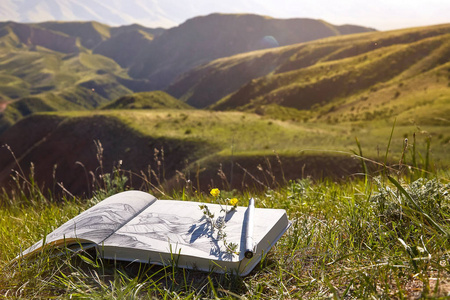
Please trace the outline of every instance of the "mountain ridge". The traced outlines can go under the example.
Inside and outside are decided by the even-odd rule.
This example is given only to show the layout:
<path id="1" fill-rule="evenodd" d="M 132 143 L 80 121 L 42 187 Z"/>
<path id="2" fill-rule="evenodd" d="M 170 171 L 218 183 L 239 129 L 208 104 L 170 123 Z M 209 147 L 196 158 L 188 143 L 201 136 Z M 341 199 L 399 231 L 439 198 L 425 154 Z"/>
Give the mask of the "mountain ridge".
<path id="1" fill-rule="evenodd" d="M 2 106 L 8 105 L 0 117 L 0 132 L 22 117 L 37 111 L 50 111 L 64 109 L 64 101 L 67 101 L 66 109 L 92 109 L 129 93 L 159 90 L 170 85 L 174 78 L 191 69 L 218 57 L 254 49 L 271 48 L 308 39 L 313 39 L 331 35 L 341 34 L 339 30 L 348 31 L 350 27 L 334 26 L 323 21 L 308 19 L 295 19 L 281 20 L 263 16 L 243 14 L 214 14 L 191 19 L 173 29 L 149 28 L 138 25 L 112 27 L 96 22 L 49 22 L 25 24 L 13 22 L 0 22 L 0 46 L 5 55 L 0 58 L 1 75 L 4 80 L 0 84 L 0 95 L 4 98 Z M 350 30 L 363 31 L 373 30 L 364 27 L 352 26 Z M 142 75 L 136 74 L 136 68 L 142 71 Z M 239 31 L 240 25 L 247 30 Z"/>
<path id="2" fill-rule="evenodd" d="M 406 80 L 428 70 L 444 65 L 448 62 L 448 36 L 450 32 L 450 24 L 432 26 L 386 32 L 367 33 L 329 38 L 296 45 L 241 54 L 216 60 L 185 73 L 167 89 L 169 93 L 195 107 L 223 110 L 256 110 L 263 105 L 276 104 L 303 110 L 324 106 L 343 97 L 355 97 L 362 91 L 369 89 L 366 97 L 369 97 L 370 89 L 379 89 L 378 84 L 402 76 Z M 428 67 L 417 67 L 427 60 L 431 63 Z M 446 80 L 440 85 L 445 88 Z M 401 100 L 404 95 L 400 95 L 397 100 Z M 214 85 L 214 89 L 207 88 Z"/>
<path id="3" fill-rule="evenodd" d="M 241 53 L 267 48 L 289 45 L 341 34 L 338 27 L 323 21 L 311 19 L 276 19 L 257 15 L 245 14 L 212 14 L 207 16 L 197 17 L 189 20 L 177 27 L 169 29 L 155 39 L 148 48 L 135 58 L 135 62 L 131 63 L 129 73 L 133 78 L 145 78 L 153 82 L 152 89 L 165 89 L 178 76 L 195 67 L 215 59 Z M 352 27 L 353 33 L 373 31 L 374 29 L 357 26 Z M 347 33 L 349 28 L 345 27 Z"/>

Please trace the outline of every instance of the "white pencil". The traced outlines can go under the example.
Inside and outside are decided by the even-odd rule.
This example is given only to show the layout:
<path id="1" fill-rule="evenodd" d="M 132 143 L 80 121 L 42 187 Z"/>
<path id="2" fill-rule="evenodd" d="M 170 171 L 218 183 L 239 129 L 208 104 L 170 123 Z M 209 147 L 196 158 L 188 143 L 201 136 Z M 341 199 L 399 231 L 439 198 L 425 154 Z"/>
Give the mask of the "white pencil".
<path id="1" fill-rule="evenodd" d="M 245 257 L 249 259 L 253 257 L 254 251 L 253 233 L 254 221 L 253 222 L 254 214 L 254 210 L 255 206 L 253 197 L 249 201 L 249 203 L 247 211 L 246 230 L 245 241 L 245 251 L 244 253 Z"/>

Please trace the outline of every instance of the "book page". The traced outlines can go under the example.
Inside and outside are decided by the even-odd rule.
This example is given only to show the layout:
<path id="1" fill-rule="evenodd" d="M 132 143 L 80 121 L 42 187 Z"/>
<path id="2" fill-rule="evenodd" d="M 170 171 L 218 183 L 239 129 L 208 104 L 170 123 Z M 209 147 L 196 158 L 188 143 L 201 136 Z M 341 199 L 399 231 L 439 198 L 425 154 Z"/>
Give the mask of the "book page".
<path id="1" fill-rule="evenodd" d="M 120 248 L 120 259 L 132 259 L 139 250 L 147 250 L 150 258 L 154 252 L 153 258 L 157 260 L 162 253 L 170 253 L 210 260 L 233 261 L 237 262 L 243 259 L 245 248 L 245 232 L 244 223 L 247 207 L 239 207 L 235 210 L 228 213 L 221 212 L 221 206 L 216 204 L 207 204 L 208 208 L 215 214 L 215 219 L 220 216 L 224 216 L 226 239 L 227 243 L 234 243 L 238 245 L 237 251 L 241 254 L 235 254 L 228 252 L 222 240 L 218 237 L 218 230 L 214 229 L 199 207 L 203 203 L 172 200 L 158 200 L 155 204 L 149 207 L 106 239 L 100 247 L 105 247 L 112 254 L 114 247 Z M 254 238 L 257 243 L 271 230 L 285 212 L 281 210 L 255 209 Z M 126 254 L 130 257 L 122 257 Z M 222 207 L 230 209 L 230 207 Z"/>
<path id="2" fill-rule="evenodd" d="M 112 234 L 127 222 L 137 215 L 144 209 L 156 201 L 156 198 L 150 194 L 138 191 L 127 191 L 112 196 L 102 201 L 64 224 L 46 236 L 46 238 L 41 240 L 23 252 L 22 255 L 26 255 L 31 253 L 46 244 L 51 244 L 58 245 L 81 242 L 82 243 L 88 242 L 98 244 Z"/>

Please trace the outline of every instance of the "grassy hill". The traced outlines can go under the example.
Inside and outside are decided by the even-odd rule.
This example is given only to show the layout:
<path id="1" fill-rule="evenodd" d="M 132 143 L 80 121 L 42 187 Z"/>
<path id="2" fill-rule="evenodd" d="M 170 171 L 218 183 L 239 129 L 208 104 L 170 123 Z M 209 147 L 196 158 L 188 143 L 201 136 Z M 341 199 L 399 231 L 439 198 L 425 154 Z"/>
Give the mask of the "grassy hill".
<path id="1" fill-rule="evenodd" d="M 143 92 L 126 95 L 119 98 L 113 101 L 102 107 L 102 109 L 163 109 L 188 109 L 193 108 L 185 103 L 177 99 L 162 91 L 153 91 L 151 92 Z"/>
<path id="2" fill-rule="evenodd" d="M 41 111 L 56 111 L 93 109 L 119 97 L 133 92 L 135 87 L 139 92 L 146 83 L 139 80 L 133 80 L 127 74 L 116 62 L 109 58 L 98 54 L 94 54 L 88 48 L 92 48 L 97 45 L 101 46 L 103 41 L 121 34 L 127 34 L 131 31 L 138 30 L 150 35 L 151 29 L 144 30 L 139 26 L 126 26 L 113 29 L 107 26 L 94 22 L 51 22 L 36 24 L 21 24 L 10 22 L 0 23 L 0 50 L 3 54 L 0 58 L 0 101 L 4 107 L 0 113 L 0 133 L 24 116 Z"/>
<path id="3" fill-rule="evenodd" d="M 52 190 L 57 182 L 63 182 L 65 187 L 74 194 L 91 193 L 92 178 L 86 177 L 86 172 L 92 172 L 97 175 L 101 172 L 111 172 L 115 166 L 133 171 L 137 176 L 133 177 L 134 187 L 138 189 L 142 181 L 142 176 L 148 175 L 152 179 L 153 173 L 143 174 L 139 172 L 155 170 L 162 178 L 163 174 L 158 172 L 158 166 L 154 156 L 155 148 L 164 151 L 165 166 L 164 175 L 170 177 L 175 176 L 175 170 L 182 167 L 186 160 L 196 157 L 211 147 L 192 140 L 182 140 L 167 136 L 145 135 L 131 128 L 117 117 L 120 113 L 114 114 L 103 113 L 99 114 L 90 113 L 34 115 L 20 121 L 2 135 L 0 144 L 8 144 L 17 158 L 17 162 L 5 147 L 1 148 L 0 169 L 0 181 L 4 187 L 10 179 L 11 168 L 15 168 L 16 162 L 27 168 L 33 163 L 33 170 L 37 177 L 39 183 Z M 18 138 L 23 132 L 27 132 L 28 139 Z M 100 154 L 98 146 L 105 150 Z M 97 140 L 102 144 L 94 144 Z"/>
<path id="4" fill-rule="evenodd" d="M 112 59 L 123 67 L 128 67 L 132 65 L 133 60 L 143 49 L 147 49 L 154 38 L 164 33 L 166 29 L 159 28 L 153 29 L 135 24 L 132 25 L 110 28 L 111 37 L 110 38 L 99 43 L 93 50 L 94 53 L 103 55 Z"/>
<path id="5" fill-rule="evenodd" d="M 394 124 L 383 121 L 359 122 L 328 125 L 320 122 L 303 123 L 288 121 L 282 121 L 244 112 L 219 112 L 200 110 L 114 110 L 36 114 L 20 121 L 0 136 L 0 144 L 9 144 L 23 170 L 27 170 L 32 161 L 37 182 L 50 188 L 53 182 L 64 182 L 66 189 L 75 194 L 88 193 L 92 178 L 86 178 L 83 172 L 110 172 L 120 163 L 120 168 L 129 171 L 130 183 L 134 188 L 140 188 L 144 177 L 153 183 L 173 187 L 188 179 L 198 188 L 204 190 L 213 185 L 239 189 L 259 186 L 261 182 L 276 184 L 275 180 L 288 180 L 306 176 L 339 178 L 356 175 L 362 171 L 360 160 L 353 156 L 354 152 L 360 153 L 355 138 L 358 138 L 364 156 L 383 163 L 388 152 L 389 158 L 388 164 L 395 164 L 402 159 L 403 163 L 413 163 L 429 170 L 449 166 L 448 153 L 450 137 L 447 126 L 426 125 L 418 128 L 414 125 L 396 125 L 391 141 L 390 137 Z M 17 168 L 16 161 L 6 148 L 1 148 L 0 159 L 0 182 L 5 186 L 9 180 L 11 169 Z M 95 144 L 96 140 L 101 141 L 103 152 L 99 163 Z M 404 138 L 409 136 L 410 144 L 405 153 Z M 17 139 L 26 131 L 28 139 Z M 370 168 L 378 169 L 376 165 L 367 162 Z M 54 173 L 55 164 L 59 170 Z M 427 148 L 429 140 L 432 148 Z"/>
<path id="6" fill-rule="evenodd" d="M 96 22 L 91 22 L 45 22 L 36 24 L 39 28 L 43 28 L 62 33 L 74 38 L 77 38 L 82 46 L 86 48 L 91 49 L 103 41 L 111 37 L 110 27 L 106 25 Z"/>
<path id="7" fill-rule="evenodd" d="M 286 111 L 288 116 L 299 119 L 320 118 L 336 122 L 394 116 L 400 114 L 405 115 L 405 111 L 422 103 L 437 101 L 436 105 L 444 107 L 448 100 L 448 68 L 450 24 L 437 26 L 385 32 L 377 32 L 329 38 L 291 46 L 247 53 L 216 60 L 195 69 L 181 77 L 168 88 L 168 92 L 195 107 L 207 107 L 219 110 L 244 110 L 286 118 Z M 445 108 L 438 118 L 442 118 L 448 112 Z"/>
<path id="8" fill-rule="evenodd" d="M 334 60 L 329 59 L 306 68 L 266 76 L 247 84 L 236 92 L 227 96 L 214 105 L 214 109 L 227 109 L 240 107 L 244 109 L 259 109 L 262 105 L 276 104 L 302 110 L 316 110 L 320 117 L 330 117 L 337 121 L 343 121 L 353 119 L 371 118 L 380 114 L 386 117 L 403 113 L 409 108 L 416 107 L 418 103 L 433 101 L 422 92 L 430 88 L 428 92 L 443 99 L 438 101 L 449 102 L 448 85 L 449 48 L 450 35 L 446 33 L 436 37 L 431 37 L 407 44 L 394 45 L 344 59 Z M 341 110 L 346 110 L 346 114 L 333 112 L 337 106 Z M 416 89 L 417 84 L 422 86 L 421 90 Z M 401 104 L 409 102 L 407 107 Z M 352 113 L 355 108 L 360 109 Z"/>
<path id="9" fill-rule="evenodd" d="M 126 77 L 121 68 L 112 60 L 102 56 L 82 52 L 77 54 L 70 54 L 66 55 L 58 52 L 52 52 L 41 48 L 35 51 L 12 51 L 0 58 L 0 76 L 5 79 L 0 84 L 0 93 L 3 99 L 8 105 L 0 117 L 4 123 L 13 123 L 22 117 L 35 112 L 61 110 L 77 110 L 92 109 L 120 96 L 133 92 L 117 80 L 121 77 Z M 3 127 L 0 131 L 7 129 Z"/>
<path id="10" fill-rule="evenodd" d="M 17 47 L 21 48 L 31 46 L 32 50 L 39 46 L 54 51 L 65 53 L 79 52 L 77 38 L 69 36 L 63 33 L 50 30 L 31 24 L 24 24 L 12 22 L 2 22 L 0 25 L 0 46 L 4 49 L 11 49 Z"/>
<path id="11" fill-rule="evenodd" d="M 165 30 L 161 28 L 148 28 L 137 24 L 120 26 L 118 27 L 113 27 L 97 22 L 84 22 L 81 21 L 77 22 L 46 22 L 34 24 L 40 28 L 49 29 L 56 32 L 65 34 L 71 37 L 77 38 L 82 46 L 89 49 L 93 49 L 112 39 L 116 39 L 117 37 L 124 38 L 126 33 L 132 35 L 138 32 L 145 34 L 147 38 L 151 39 L 155 36 L 162 34 Z M 128 46 L 132 45 L 124 42 L 124 45 Z"/>
<path id="12" fill-rule="evenodd" d="M 133 30 L 131 31 L 124 31 L 119 33 L 95 47 L 94 53 L 100 54 L 113 59 L 120 65 L 123 67 L 127 67 L 131 64 L 130 60 L 137 55 L 143 50 L 141 49 L 147 49 L 153 40 L 153 35 L 149 34 L 144 31 L 140 30 Z"/>

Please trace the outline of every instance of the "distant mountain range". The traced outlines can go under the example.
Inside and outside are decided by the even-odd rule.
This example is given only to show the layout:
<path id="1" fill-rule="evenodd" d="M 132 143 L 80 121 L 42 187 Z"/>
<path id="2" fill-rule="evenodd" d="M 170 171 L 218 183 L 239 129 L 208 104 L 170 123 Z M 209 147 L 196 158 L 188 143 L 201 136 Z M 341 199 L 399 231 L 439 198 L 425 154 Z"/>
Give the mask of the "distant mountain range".
<path id="1" fill-rule="evenodd" d="M 92 109 L 129 93 L 164 89 L 171 85 L 179 76 L 192 69 L 216 59 L 251 51 L 284 46 L 332 36 L 373 31 L 373 29 L 356 26 L 335 26 L 319 20 L 303 19 L 282 20 L 254 15 L 213 14 L 207 16 L 191 19 L 177 27 L 167 30 L 159 28 L 154 29 L 136 25 L 112 27 L 96 22 L 49 22 L 30 24 L 7 22 L 0 23 L 0 49 L 5 55 L 0 58 L 0 75 L 3 79 L 0 83 L 0 102 L 9 102 L 8 108 L 0 119 L 0 130 L 7 127 L 22 117 L 37 111 Z"/>
<path id="2" fill-rule="evenodd" d="M 119 1 L 110 2 L 98 0 L 46 0 L 30 1 L 2 0 L 0 14 L 0 20 L 8 20 L 25 23 L 33 23 L 47 21 L 96 21 L 115 26 L 137 23 L 138 24 L 144 24 L 151 27 L 172 27 L 178 24 L 180 20 L 176 13 L 169 16 L 168 9 L 171 6 L 176 7 L 175 1 L 165 0 L 164 2 L 139 0 Z"/>
<path id="3" fill-rule="evenodd" d="M 153 89 L 164 89 L 178 76 L 192 68 L 218 58 L 225 57 L 240 53 L 263 49 L 300 43 L 327 37 L 347 34 L 374 31 L 373 29 L 359 26 L 335 26 L 320 20 L 304 19 L 290 19 L 284 20 L 254 15 L 213 14 L 203 17 L 198 17 L 190 20 L 177 27 L 168 30 L 158 37 L 146 48 L 142 48 L 141 53 L 135 57 L 131 57 L 129 62 L 125 66 L 130 68 L 130 76 L 137 78 L 145 78 L 151 81 Z"/>
<path id="4" fill-rule="evenodd" d="M 24 116 L 41 111 L 82 110 L 97 108 L 128 94 L 157 90 L 164 90 L 174 97 L 194 107 L 221 110 L 241 110 L 276 115 L 279 106 L 300 110 L 334 110 L 336 100 L 354 97 L 362 108 L 365 98 L 394 88 L 382 82 L 392 81 L 405 86 L 405 81 L 428 80 L 425 73 L 441 68 L 450 55 L 448 37 L 450 28 L 447 24 L 386 32 L 376 32 L 369 28 L 354 26 L 335 26 L 319 20 L 303 19 L 281 20 L 255 15 L 213 14 L 192 19 L 172 29 L 149 28 L 138 25 L 112 27 L 96 22 L 48 22 L 33 24 L 6 22 L 0 23 L 0 49 L 4 55 L 0 59 L 0 108 L 3 112 L 0 116 L 0 133 Z M 354 114 L 346 112 L 333 119 L 361 118 L 362 114 Z M 293 112 L 296 119 L 306 114 Z"/>
<path id="5" fill-rule="evenodd" d="M 210 14 L 211 1 L 207 0 L 198 0 L 183 4 L 176 0 L 138 0 L 116 1 L 88 0 L 2 0 L 0 4 L 0 20 L 7 20 L 25 23 L 33 23 L 49 21 L 95 21 L 113 26 L 136 24 L 154 28 L 159 27 L 167 28 L 174 27 L 194 16 Z M 263 5 L 256 0 L 248 0 L 244 2 L 236 0 L 230 0 L 228 1 L 217 1 L 214 3 L 215 11 L 225 11 L 231 13 L 236 13 L 242 11 L 251 11 L 255 9 L 265 14 L 269 14 L 270 10 L 266 9 Z"/>

